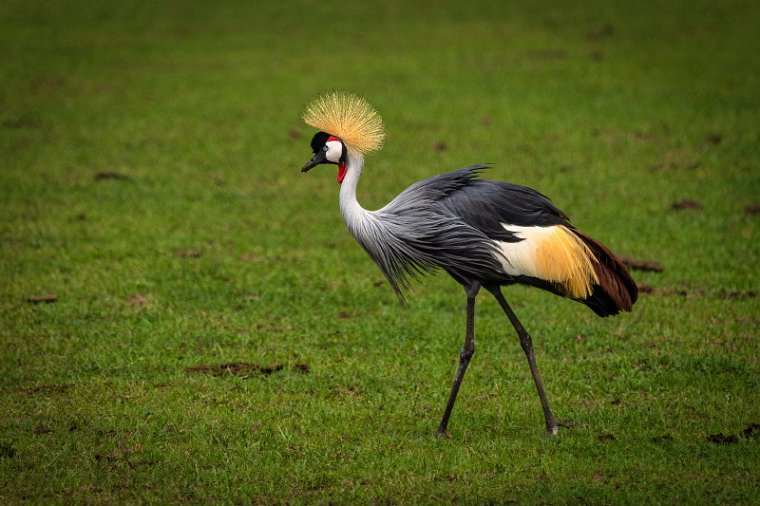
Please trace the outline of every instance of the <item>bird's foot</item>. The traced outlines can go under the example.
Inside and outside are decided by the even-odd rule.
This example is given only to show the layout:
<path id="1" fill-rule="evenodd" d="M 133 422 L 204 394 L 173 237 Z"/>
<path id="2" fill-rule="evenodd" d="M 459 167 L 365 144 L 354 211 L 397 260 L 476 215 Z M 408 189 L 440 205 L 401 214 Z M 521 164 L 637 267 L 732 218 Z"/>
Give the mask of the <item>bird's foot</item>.
<path id="1" fill-rule="evenodd" d="M 547 432 L 549 436 L 557 436 L 561 426 L 563 429 L 568 428 L 575 428 L 582 427 L 572 422 L 566 421 L 556 422 L 558 421 L 553 421 L 547 425 Z"/>
<path id="2" fill-rule="evenodd" d="M 546 431 L 549 436 L 557 436 L 559 429 L 560 425 L 554 417 L 550 414 L 546 418 Z"/>
<path id="3" fill-rule="evenodd" d="M 443 438 L 447 439 L 451 437 L 451 436 L 447 429 L 439 427 L 435 434 L 437 438 Z"/>

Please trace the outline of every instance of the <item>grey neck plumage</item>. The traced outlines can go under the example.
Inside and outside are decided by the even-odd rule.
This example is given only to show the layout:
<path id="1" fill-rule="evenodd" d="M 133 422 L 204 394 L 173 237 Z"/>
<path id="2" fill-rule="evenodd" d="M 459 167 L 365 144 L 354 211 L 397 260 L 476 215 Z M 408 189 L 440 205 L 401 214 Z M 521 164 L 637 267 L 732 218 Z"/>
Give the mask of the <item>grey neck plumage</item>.
<path id="1" fill-rule="evenodd" d="M 415 262 L 415 254 L 407 246 L 399 233 L 398 226 L 394 221 L 395 214 L 386 212 L 388 206 L 376 211 L 369 211 L 363 208 L 357 200 L 356 193 L 357 186 L 364 163 L 364 159 L 361 154 L 353 151 L 347 151 L 346 175 L 341 185 L 339 202 L 342 215 L 349 231 L 380 268 L 398 295 L 402 297 L 401 291 L 407 284 L 406 277 L 408 264 Z"/>

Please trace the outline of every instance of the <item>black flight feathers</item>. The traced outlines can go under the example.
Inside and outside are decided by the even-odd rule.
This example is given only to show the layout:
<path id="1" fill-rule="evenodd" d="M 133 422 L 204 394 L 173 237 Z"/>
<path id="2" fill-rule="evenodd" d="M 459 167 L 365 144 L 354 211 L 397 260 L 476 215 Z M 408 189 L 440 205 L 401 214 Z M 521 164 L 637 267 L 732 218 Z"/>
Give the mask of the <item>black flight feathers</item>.
<path id="1" fill-rule="evenodd" d="M 479 230 L 491 239 L 512 242 L 521 240 L 503 228 L 502 224 L 522 226 L 542 226 L 562 225 L 572 228 L 568 217 L 545 196 L 533 189 L 519 185 L 496 181 L 479 179 L 480 174 L 491 167 L 483 165 L 473 165 L 455 171 L 431 177 L 413 185 L 404 192 L 424 192 L 426 197 L 436 200 L 439 205 L 453 214 L 470 226 Z"/>

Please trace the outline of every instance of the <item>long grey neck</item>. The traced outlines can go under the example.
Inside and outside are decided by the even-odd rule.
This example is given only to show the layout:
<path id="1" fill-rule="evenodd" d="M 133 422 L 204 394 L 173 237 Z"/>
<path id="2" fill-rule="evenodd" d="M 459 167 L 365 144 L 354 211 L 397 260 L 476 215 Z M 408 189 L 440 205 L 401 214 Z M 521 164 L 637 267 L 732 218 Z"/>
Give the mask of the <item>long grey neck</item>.
<path id="1" fill-rule="evenodd" d="M 339 197 L 340 207 L 344 220 L 350 231 L 354 237 L 358 238 L 366 228 L 368 220 L 374 222 L 373 213 L 364 209 L 358 202 L 356 196 L 356 189 L 364 163 L 364 159 L 360 153 L 356 153 L 352 151 L 348 151 L 347 155 L 346 170 L 346 175 L 341 185 Z"/>
<path id="2" fill-rule="evenodd" d="M 402 288 L 407 285 L 406 275 L 414 270 L 410 265 L 417 265 L 420 269 L 427 270 L 429 262 L 397 236 L 397 227 L 392 226 L 391 217 L 384 211 L 388 207 L 375 211 L 368 211 L 359 204 L 356 197 L 356 189 L 364 162 L 362 154 L 349 151 L 346 166 L 346 173 L 340 189 L 340 209 L 347 227 L 352 235 L 363 247 L 380 268 L 392 286 L 397 295 L 403 299 Z"/>

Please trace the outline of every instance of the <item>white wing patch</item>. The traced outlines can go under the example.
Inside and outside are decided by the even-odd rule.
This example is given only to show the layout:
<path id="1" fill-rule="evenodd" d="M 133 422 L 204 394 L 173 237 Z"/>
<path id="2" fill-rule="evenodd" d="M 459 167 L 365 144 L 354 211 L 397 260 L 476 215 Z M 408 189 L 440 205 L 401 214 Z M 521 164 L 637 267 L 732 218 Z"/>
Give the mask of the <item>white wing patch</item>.
<path id="1" fill-rule="evenodd" d="M 542 278 L 536 267 L 537 250 L 540 244 L 549 238 L 553 232 L 552 227 L 526 227 L 514 225 L 502 224 L 505 230 L 524 240 L 517 242 L 496 241 L 501 255 L 500 261 L 505 272 L 510 275 L 517 276 L 528 276 Z"/>
<path id="2" fill-rule="evenodd" d="M 567 295 L 577 298 L 589 297 L 592 291 L 592 284 L 599 283 L 594 267 L 596 260 L 590 250 L 578 237 L 565 227 L 560 225 L 545 227 L 532 226 L 528 227 L 506 224 L 501 224 L 505 229 L 523 240 L 515 242 L 496 241 L 499 253 L 498 258 L 505 273 L 514 276 L 528 276 L 555 283 L 561 286 Z"/>

